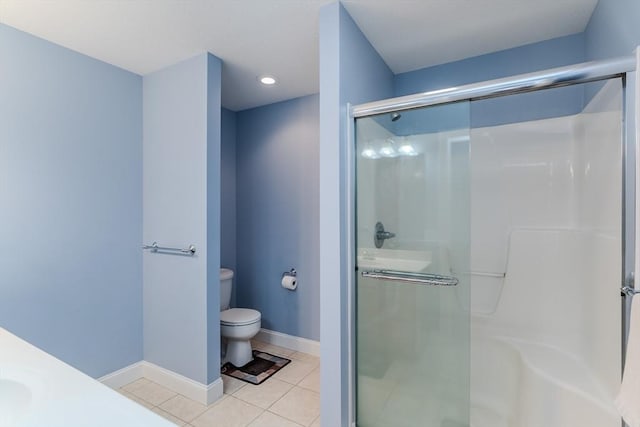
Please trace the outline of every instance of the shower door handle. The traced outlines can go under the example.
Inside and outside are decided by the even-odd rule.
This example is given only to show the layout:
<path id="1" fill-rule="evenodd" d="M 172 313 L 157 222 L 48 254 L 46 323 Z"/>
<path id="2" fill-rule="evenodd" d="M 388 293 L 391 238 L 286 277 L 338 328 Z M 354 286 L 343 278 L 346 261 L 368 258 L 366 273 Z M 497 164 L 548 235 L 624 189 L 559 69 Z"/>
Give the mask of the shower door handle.
<path id="1" fill-rule="evenodd" d="M 372 271 L 364 271 L 361 273 L 362 277 L 374 279 L 412 283 L 431 286 L 456 286 L 459 282 L 456 277 L 425 273 L 414 273 L 389 270 L 374 270 Z"/>

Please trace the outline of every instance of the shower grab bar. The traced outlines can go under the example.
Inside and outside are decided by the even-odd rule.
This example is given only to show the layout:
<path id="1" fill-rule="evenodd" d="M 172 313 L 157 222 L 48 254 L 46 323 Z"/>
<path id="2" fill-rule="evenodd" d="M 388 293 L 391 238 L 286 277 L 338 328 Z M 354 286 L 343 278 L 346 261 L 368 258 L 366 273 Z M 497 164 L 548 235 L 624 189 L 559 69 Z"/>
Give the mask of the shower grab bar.
<path id="1" fill-rule="evenodd" d="M 640 294 L 640 290 L 637 290 L 629 286 L 625 286 L 620 289 L 621 292 L 621 296 L 633 297 L 634 296 Z"/>
<path id="2" fill-rule="evenodd" d="M 372 271 L 364 271 L 361 273 L 362 277 L 375 279 L 422 284 L 432 286 L 456 286 L 458 283 L 458 279 L 454 277 L 434 274 L 422 273 L 414 273 L 390 270 L 374 270 Z"/>
<path id="3" fill-rule="evenodd" d="M 190 245 L 186 248 L 161 247 L 156 243 L 158 242 L 154 242 L 150 245 L 143 245 L 142 248 L 144 250 L 150 250 L 151 252 L 155 252 L 162 251 L 160 252 L 179 253 L 189 255 L 195 255 L 196 249 L 194 245 Z"/>

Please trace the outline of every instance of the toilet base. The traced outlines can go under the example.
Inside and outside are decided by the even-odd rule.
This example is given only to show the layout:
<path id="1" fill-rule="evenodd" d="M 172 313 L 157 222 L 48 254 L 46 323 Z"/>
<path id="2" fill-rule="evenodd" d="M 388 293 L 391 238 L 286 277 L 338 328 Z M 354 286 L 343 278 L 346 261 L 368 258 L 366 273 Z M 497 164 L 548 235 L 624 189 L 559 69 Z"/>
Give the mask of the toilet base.
<path id="1" fill-rule="evenodd" d="M 241 367 L 253 360 L 252 349 L 251 345 L 250 340 L 237 340 L 227 339 L 227 344 L 226 351 L 225 360 L 230 363 L 237 367 Z"/>

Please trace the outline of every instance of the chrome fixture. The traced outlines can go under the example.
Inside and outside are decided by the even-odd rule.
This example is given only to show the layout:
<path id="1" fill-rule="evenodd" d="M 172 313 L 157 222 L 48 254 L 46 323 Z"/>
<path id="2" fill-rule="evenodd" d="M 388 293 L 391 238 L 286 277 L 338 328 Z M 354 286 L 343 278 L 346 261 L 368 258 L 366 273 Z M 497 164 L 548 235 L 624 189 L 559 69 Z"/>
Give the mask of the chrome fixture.
<path id="1" fill-rule="evenodd" d="M 282 277 L 283 278 L 287 276 L 293 277 L 297 277 L 297 271 L 293 268 L 292 267 L 289 271 L 283 272 Z"/>
<path id="2" fill-rule="evenodd" d="M 636 59 L 635 55 L 602 61 L 589 62 L 537 72 L 445 89 L 437 90 L 356 105 L 349 111 L 352 117 L 363 117 L 412 109 L 467 100 L 476 100 L 536 91 L 541 89 L 565 86 L 573 84 L 604 80 L 620 76 L 627 72 L 635 71 L 636 65 Z"/>
<path id="3" fill-rule="evenodd" d="M 449 276 L 444 276 L 435 274 L 403 272 L 391 270 L 375 270 L 373 271 L 364 271 L 361 273 L 362 277 L 383 280 L 404 282 L 434 286 L 456 286 L 459 282 L 457 278 Z"/>
<path id="4" fill-rule="evenodd" d="M 166 253 L 177 253 L 187 255 L 194 255 L 196 251 L 195 245 L 190 245 L 186 248 L 161 247 L 156 243 L 158 242 L 154 242 L 150 245 L 143 245 L 142 248 L 144 250 L 149 250 L 155 253 L 159 252 Z"/>
<path id="5" fill-rule="evenodd" d="M 392 114 L 391 112 L 391 118 L 392 122 L 396 122 L 397 121 L 401 118 L 401 114 L 397 112 L 393 112 Z"/>
<path id="6" fill-rule="evenodd" d="M 634 296 L 640 294 L 640 290 L 637 290 L 629 286 L 625 286 L 620 289 L 621 292 L 621 296 L 633 297 Z"/>
<path id="7" fill-rule="evenodd" d="M 377 222 L 375 226 L 374 243 L 376 248 L 382 248 L 383 244 L 384 244 L 384 240 L 389 239 L 395 237 L 395 233 L 385 231 L 384 226 L 381 222 Z"/>

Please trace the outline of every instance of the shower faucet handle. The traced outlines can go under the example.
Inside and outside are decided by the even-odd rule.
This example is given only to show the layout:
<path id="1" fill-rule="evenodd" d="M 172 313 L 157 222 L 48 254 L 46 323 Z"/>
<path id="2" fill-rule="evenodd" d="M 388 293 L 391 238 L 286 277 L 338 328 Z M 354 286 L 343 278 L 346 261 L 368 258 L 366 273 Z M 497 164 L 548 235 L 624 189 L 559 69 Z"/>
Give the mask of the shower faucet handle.
<path id="1" fill-rule="evenodd" d="M 384 226 L 381 222 L 377 222 L 375 226 L 374 241 L 375 247 L 380 249 L 383 245 L 385 240 L 395 237 L 395 233 L 391 232 L 385 231 Z"/>

